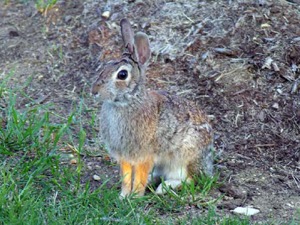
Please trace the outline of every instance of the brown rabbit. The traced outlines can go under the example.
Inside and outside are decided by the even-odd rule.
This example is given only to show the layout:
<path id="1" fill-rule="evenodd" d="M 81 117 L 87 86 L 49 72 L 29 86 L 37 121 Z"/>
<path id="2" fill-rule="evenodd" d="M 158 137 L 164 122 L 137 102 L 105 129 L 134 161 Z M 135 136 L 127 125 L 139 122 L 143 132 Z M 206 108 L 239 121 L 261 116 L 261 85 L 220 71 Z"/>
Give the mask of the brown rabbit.
<path id="1" fill-rule="evenodd" d="M 124 43 L 127 50 L 121 58 L 107 63 L 104 67 L 92 88 L 92 93 L 99 96 L 103 103 L 100 114 L 100 130 L 102 138 L 111 156 L 115 158 L 120 165 L 122 180 L 121 196 L 126 196 L 132 193 L 136 193 L 140 196 L 144 195 L 146 184 L 147 186 L 148 175 L 152 172 L 152 178 L 162 178 L 165 182 L 166 186 L 177 187 L 184 181 L 190 181 L 194 176 L 202 172 L 208 175 L 213 175 L 212 143 L 213 139 L 212 129 L 206 117 L 194 103 L 157 91 L 148 91 L 145 86 L 146 79 L 145 72 L 151 54 L 149 42 L 147 35 L 141 32 L 134 35 L 130 23 L 127 19 L 122 19 L 120 25 Z M 165 192 L 161 183 L 155 192 L 159 193 Z"/>

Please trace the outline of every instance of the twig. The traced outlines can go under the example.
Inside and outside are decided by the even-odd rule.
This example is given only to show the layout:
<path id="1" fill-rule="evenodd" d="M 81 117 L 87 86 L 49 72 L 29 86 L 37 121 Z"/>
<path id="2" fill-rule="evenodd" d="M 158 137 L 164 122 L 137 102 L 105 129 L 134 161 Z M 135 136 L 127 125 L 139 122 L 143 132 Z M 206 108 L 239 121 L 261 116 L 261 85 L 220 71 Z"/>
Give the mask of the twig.
<path id="1" fill-rule="evenodd" d="M 295 177 L 293 173 L 292 172 L 292 177 L 295 182 L 297 187 L 299 188 L 297 189 L 300 189 L 299 182 L 299 180 Z"/>
<path id="2" fill-rule="evenodd" d="M 259 148 L 257 147 L 272 147 L 277 145 L 275 144 L 258 144 L 253 147 Z"/>
<path id="3" fill-rule="evenodd" d="M 215 79 L 215 82 L 219 81 L 222 77 L 232 74 L 242 68 L 237 68 L 233 70 L 232 70 L 229 72 L 220 74 L 220 76 Z"/>
<path id="4" fill-rule="evenodd" d="M 190 21 L 190 22 L 194 23 L 196 22 L 189 17 L 183 12 L 182 11 L 182 15 Z"/>

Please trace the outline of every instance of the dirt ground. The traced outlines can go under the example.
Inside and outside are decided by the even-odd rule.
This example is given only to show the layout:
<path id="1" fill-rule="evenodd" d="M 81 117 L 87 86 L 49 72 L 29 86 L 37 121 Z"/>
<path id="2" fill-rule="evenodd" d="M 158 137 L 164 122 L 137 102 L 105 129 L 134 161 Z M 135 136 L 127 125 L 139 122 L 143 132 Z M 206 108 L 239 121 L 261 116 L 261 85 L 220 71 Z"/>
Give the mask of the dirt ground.
<path id="1" fill-rule="evenodd" d="M 6 4 L 0 2 L 0 79 L 13 71 L 10 86 L 23 86 L 31 78 L 24 90 L 37 104 L 55 103 L 52 110 L 63 115 L 68 115 L 80 100 L 84 99 L 86 105 L 94 112 L 100 107 L 89 95 L 91 85 L 97 76 L 97 72 L 102 63 L 121 54 L 122 44 L 118 23 L 125 16 L 132 21 L 135 30 L 142 30 L 149 35 L 153 53 L 148 75 L 149 89 L 163 89 L 186 98 L 196 101 L 209 116 L 215 130 L 216 166 L 221 174 L 220 180 L 225 183 L 212 194 L 224 194 L 224 198 L 217 204 L 219 212 L 230 213 L 237 206 L 252 206 L 261 212 L 251 217 L 253 221 L 287 221 L 298 213 L 300 208 L 300 17 L 300 5 L 298 1 L 239 0 L 209 1 L 186 0 L 174 1 L 131 1 L 111 0 L 107 1 L 85 0 L 60 1 L 53 7 L 38 13 L 33 2 L 10 1 Z M 87 172 L 83 180 L 90 180 L 95 188 L 100 184 L 92 180 L 92 175 L 96 173 L 105 177 L 118 177 L 118 167 L 108 162 L 105 153 L 94 157 L 88 156 L 84 157 Z M 97 127 L 87 123 L 83 125 L 87 132 L 86 149 L 92 149 L 96 146 L 93 134 L 97 133 Z M 20 97 L 17 107 L 24 108 L 29 101 Z M 104 11 L 110 11 L 109 19 L 102 16 Z M 92 119 L 88 111 L 84 116 L 86 121 Z"/>

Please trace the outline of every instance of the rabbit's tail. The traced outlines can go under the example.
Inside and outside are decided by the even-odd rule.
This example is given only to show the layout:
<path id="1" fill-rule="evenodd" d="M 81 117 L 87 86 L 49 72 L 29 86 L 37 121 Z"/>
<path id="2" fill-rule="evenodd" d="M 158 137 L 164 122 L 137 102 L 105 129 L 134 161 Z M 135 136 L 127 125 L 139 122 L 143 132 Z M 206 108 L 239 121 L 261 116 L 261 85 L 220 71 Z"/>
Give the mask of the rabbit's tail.
<path id="1" fill-rule="evenodd" d="M 198 158 L 196 158 L 189 163 L 187 167 L 189 177 L 192 177 L 196 175 L 203 174 L 207 176 L 213 176 L 214 174 L 214 167 L 213 163 L 214 155 L 214 148 L 212 143 L 210 143 L 210 144 L 200 151 L 199 152 L 200 154 Z"/>
<path id="2" fill-rule="evenodd" d="M 202 171 L 203 171 L 205 175 L 209 176 L 213 176 L 214 174 L 214 165 L 213 167 L 214 159 L 214 148 L 213 143 L 211 143 L 203 150 L 202 161 Z"/>

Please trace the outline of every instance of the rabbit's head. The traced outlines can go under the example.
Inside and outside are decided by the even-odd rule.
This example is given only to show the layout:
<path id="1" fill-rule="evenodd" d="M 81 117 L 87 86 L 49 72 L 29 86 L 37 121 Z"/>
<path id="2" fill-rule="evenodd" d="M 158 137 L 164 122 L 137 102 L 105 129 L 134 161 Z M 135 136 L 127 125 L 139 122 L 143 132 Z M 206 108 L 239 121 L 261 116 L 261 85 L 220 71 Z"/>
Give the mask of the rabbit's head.
<path id="1" fill-rule="evenodd" d="M 98 78 L 92 87 L 92 94 L 98 95 L 102 101 L 118 102 L 125 103 L 135 96 L 142 92 L 144 88 L 145 72 L 151 53 L 150 49 L 149 40 L 146 34 L 139 32 L 134 35 L 130 23 L 127 19 L 122 19 L 120 23 L 123 40 L 126 50 L 123 54 L 122 58 L 120 59 L 108 62 L 103 68 Z"/>

